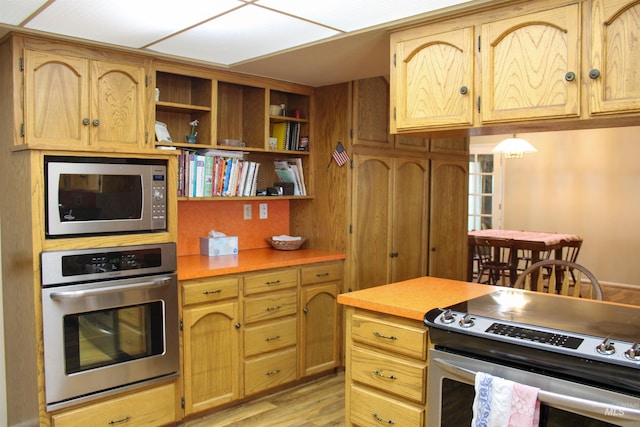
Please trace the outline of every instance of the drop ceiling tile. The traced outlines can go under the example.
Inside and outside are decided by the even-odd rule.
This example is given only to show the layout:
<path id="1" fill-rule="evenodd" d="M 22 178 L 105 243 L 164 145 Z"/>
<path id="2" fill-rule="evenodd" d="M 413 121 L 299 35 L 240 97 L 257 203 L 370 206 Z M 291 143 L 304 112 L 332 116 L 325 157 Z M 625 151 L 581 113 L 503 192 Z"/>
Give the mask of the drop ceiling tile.
<path id="1" fill-rule="evenodd" d="M 248 5 L 229 14 L 224 15 L 184 32 L 149 46 L 149 49 L 164 53 L 227 65 L 279 51 L 336 35 L 336 31 L 285 15 L 252 5 Z"/>
<path id="2" fill-rule="evenodd" d="M 0 0 L 0 23 L 14 25 L 18 25 L 26 19 L 35 11 L 44 4 L 47 0 Z"/>
<path id="3" fill-rule="evenodd" d="M 217 0 L 213 1 L 191 0 L 81 0 L 57 0 L 26 25 L 27 28 L 129 47 L 141 47 L 181 30 L 227 11 L 246 4 L 237 0 Z"/>
<path id="4" fill-rule="evenodd" d="M 285 12 L 344 31 L 353 31 L 386 23 L 461 3 L 460 0 L 376 0 L 325 0 L 319 1 L 281 0 L 256 0 L 256 4 Z"/>

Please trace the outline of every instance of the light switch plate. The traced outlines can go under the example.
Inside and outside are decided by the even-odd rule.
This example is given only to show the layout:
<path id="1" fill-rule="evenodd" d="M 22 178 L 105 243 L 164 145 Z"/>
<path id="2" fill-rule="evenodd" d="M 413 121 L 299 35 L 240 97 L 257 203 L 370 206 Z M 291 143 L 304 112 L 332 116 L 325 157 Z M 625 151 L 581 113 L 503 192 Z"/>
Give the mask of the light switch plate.
<path id="1" fill-rule="evenodd" d="M 252 205 L 250 204 L 244 204 L 244 220 L 251 220 L 252 218 Z"/>
<path id="2" fill-rule="evenodd" d="M 268 207 L 267 203 L 260 203 L 259 208 L 259 218 L 262 219 L 267 219 L 268 217 Z"/>

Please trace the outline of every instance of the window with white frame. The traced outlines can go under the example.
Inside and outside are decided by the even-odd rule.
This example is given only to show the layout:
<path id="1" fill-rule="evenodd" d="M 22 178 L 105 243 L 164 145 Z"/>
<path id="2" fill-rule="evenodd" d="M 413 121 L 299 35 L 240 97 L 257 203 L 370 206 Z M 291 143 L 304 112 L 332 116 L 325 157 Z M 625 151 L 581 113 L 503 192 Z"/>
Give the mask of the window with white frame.
<path id="1" fill-rule="evenodd" d="M 494 228 L 500 228 L 501 224 L 501 156 L 491 152 L 492 145 L 478 144 L 471 144 L 469 162 L 469 195 L 468 230 L 476 230 Z"/>

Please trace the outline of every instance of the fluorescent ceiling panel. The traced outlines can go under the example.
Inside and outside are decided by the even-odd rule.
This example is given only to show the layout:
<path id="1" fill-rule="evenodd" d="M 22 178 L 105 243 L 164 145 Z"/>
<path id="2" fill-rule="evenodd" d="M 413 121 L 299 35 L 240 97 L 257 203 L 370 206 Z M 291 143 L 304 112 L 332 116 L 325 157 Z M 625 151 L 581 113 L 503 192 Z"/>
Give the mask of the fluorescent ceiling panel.
<path id="1" fill-rule="evenodd" d="M 461 3 L 461 0 L 330 0 L 315 1 L 287 0 L 257 0 L 255 4 L 278 10 L 335 28 L 342 31 L 354 31 L 413 16 Z"/>
<path id="2" fill-rule="evenodd" d="M 248 5 L 229 14 L 224 15 L 184 32 L 149 46 L 149 49 L 163 53 L 227 65 L 264 55 L 333 36 L 339 33 L 330 29 L 252 5 Z"/>
<path id="3" fill-rule="evenodd" d="M 19 25 L 46 2 L 46 0 L 0 0 L 0 23 L 15 25 Z"/>
<path id="4" fill-rule="evenodd" d="M 128 47 L 141 47 L 181 30 L 227 11 L 246 4 L 237 0 L 218 0 L 212 1 L 190 0 L 56 0 L 25 26 L 28 28 Z"/>

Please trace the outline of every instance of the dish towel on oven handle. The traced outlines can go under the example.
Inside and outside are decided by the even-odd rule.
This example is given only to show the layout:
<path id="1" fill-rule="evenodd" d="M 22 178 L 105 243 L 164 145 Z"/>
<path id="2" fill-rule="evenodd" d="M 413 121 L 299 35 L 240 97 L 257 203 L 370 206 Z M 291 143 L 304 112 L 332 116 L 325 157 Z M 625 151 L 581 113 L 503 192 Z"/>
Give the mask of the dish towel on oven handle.
<path id="1" fill-rule="evenodd" d="M 482 372 L 477 372 L 475 380 L 475 397 L 473 403 L 473 418 L 471 427 L 539 427 L 540 404 L 538 397 L 538 388 L 517 383 Z"/>

